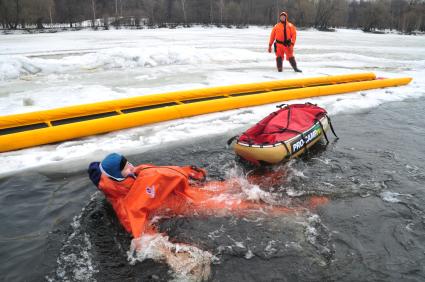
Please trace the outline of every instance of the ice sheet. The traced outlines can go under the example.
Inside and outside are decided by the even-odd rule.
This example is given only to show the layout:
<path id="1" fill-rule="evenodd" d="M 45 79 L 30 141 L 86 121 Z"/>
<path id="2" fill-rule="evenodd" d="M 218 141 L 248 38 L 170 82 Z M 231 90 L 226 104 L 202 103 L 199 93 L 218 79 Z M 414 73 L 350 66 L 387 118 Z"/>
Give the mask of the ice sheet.
<path id="1" fill-rule="evenodd" d="M 270 28 L 252 27 L 244 29 L 209 28 L 196 27 L 176 30 L 160 29 L 63 32 L 59 33 L 27 35 L 20 34 L 0 35 L 0 115 L 5 115 L 148 94 L 213 86 L 268 81 L 276 79 L 295 78 L 374 71 L 380 77 L 414 77 L 413 82 L 408 86 L 359 92 L 350 94 L 316 98 L 291 102 L 312 102 L 326 108 L 331 115 L 360 112 L 377 107 L 383 103 L 421 97 L 425 94 L 425 37 L 390 34 L 365 34 L 360 31 L 342 30 L 332 33 L 311 30 L 299 31 L 295 52 L 299 67 L 305 72 L 297 74 L 292 71 L 288 63 L 284 61 L 284 73 L 277 73 L 274 64 L 274 55 L 266 53 Z M 170 144 L 209 135 L 243 130 L 275 109 L 275 104 L 235 110 L 156 124 L 49 145 L 0 154 L 0 174 L 12 173 L 24 169 L 46 166 L 56 170 L 69 170 L 100 159 L 108 153 L 114 151 L 130 154 L 147 150 L 154 146 Z"/>

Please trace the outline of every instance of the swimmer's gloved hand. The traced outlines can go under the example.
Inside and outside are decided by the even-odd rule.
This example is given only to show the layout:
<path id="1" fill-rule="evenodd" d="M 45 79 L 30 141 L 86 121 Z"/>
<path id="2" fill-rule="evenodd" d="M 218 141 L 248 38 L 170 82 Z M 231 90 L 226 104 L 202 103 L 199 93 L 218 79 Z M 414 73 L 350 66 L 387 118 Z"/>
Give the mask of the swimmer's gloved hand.
<path id="1" fill-rule="evenodd" d="M 189 173 L 189 179 L 203 182 L 204 181 L 206 180 L 207 173 L 205 169 L 200 168 L 193 165 L 188 168 L 190 168 Z"/>

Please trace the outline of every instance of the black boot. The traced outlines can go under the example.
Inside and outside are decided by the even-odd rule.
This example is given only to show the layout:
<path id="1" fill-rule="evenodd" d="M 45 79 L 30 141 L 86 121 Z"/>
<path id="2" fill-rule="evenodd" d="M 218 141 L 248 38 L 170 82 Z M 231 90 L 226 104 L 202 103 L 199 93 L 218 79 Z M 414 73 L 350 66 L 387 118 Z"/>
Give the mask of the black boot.
<path id="1" fill-rule="evenodd" d="M 297 64 L 295 60 L 295 57 L 293 57 L 289 59 L 289 61 L 291 65 L 295 72 L 302 72 L 301 70 L 297 68 Z"/>
<path id="2" fill-rule="evenodd" d="M 282 66 L 283 64 L 282 57 L 276 57 L 276 64 L 278 71 L 278 72 L 282 72 Z"/>

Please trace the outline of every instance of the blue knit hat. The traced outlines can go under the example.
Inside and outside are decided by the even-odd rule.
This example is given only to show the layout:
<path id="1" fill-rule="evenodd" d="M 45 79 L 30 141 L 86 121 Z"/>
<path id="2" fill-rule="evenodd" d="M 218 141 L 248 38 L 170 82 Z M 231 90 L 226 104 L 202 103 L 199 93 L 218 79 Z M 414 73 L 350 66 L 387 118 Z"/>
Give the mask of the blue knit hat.
<path id="1" fill-rule="evenodd" d="M 122 174 L 121 172 L 127 163 L 127 159 L 123 156 L 119 154 L 115 153 L 112 153 L 107 156 L 103 160 L 100 165 L 101 170 L 109 177 L 114 179 L 118 181 L 121 181 L 125 179 Z"/>

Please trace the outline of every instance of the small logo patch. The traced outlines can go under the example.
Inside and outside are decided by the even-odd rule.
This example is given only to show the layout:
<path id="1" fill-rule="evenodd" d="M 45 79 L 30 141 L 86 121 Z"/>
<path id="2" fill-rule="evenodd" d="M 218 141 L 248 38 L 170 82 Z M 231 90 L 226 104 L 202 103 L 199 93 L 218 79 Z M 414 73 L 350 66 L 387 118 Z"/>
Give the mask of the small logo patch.
<path id="1" fill-rule="evenodd" d="M 155 198 L 155 186 L 153 185 L 149 187 L 148 185 L 146 188 L 146 193 L 148 194 L 150 198 Z"/>

